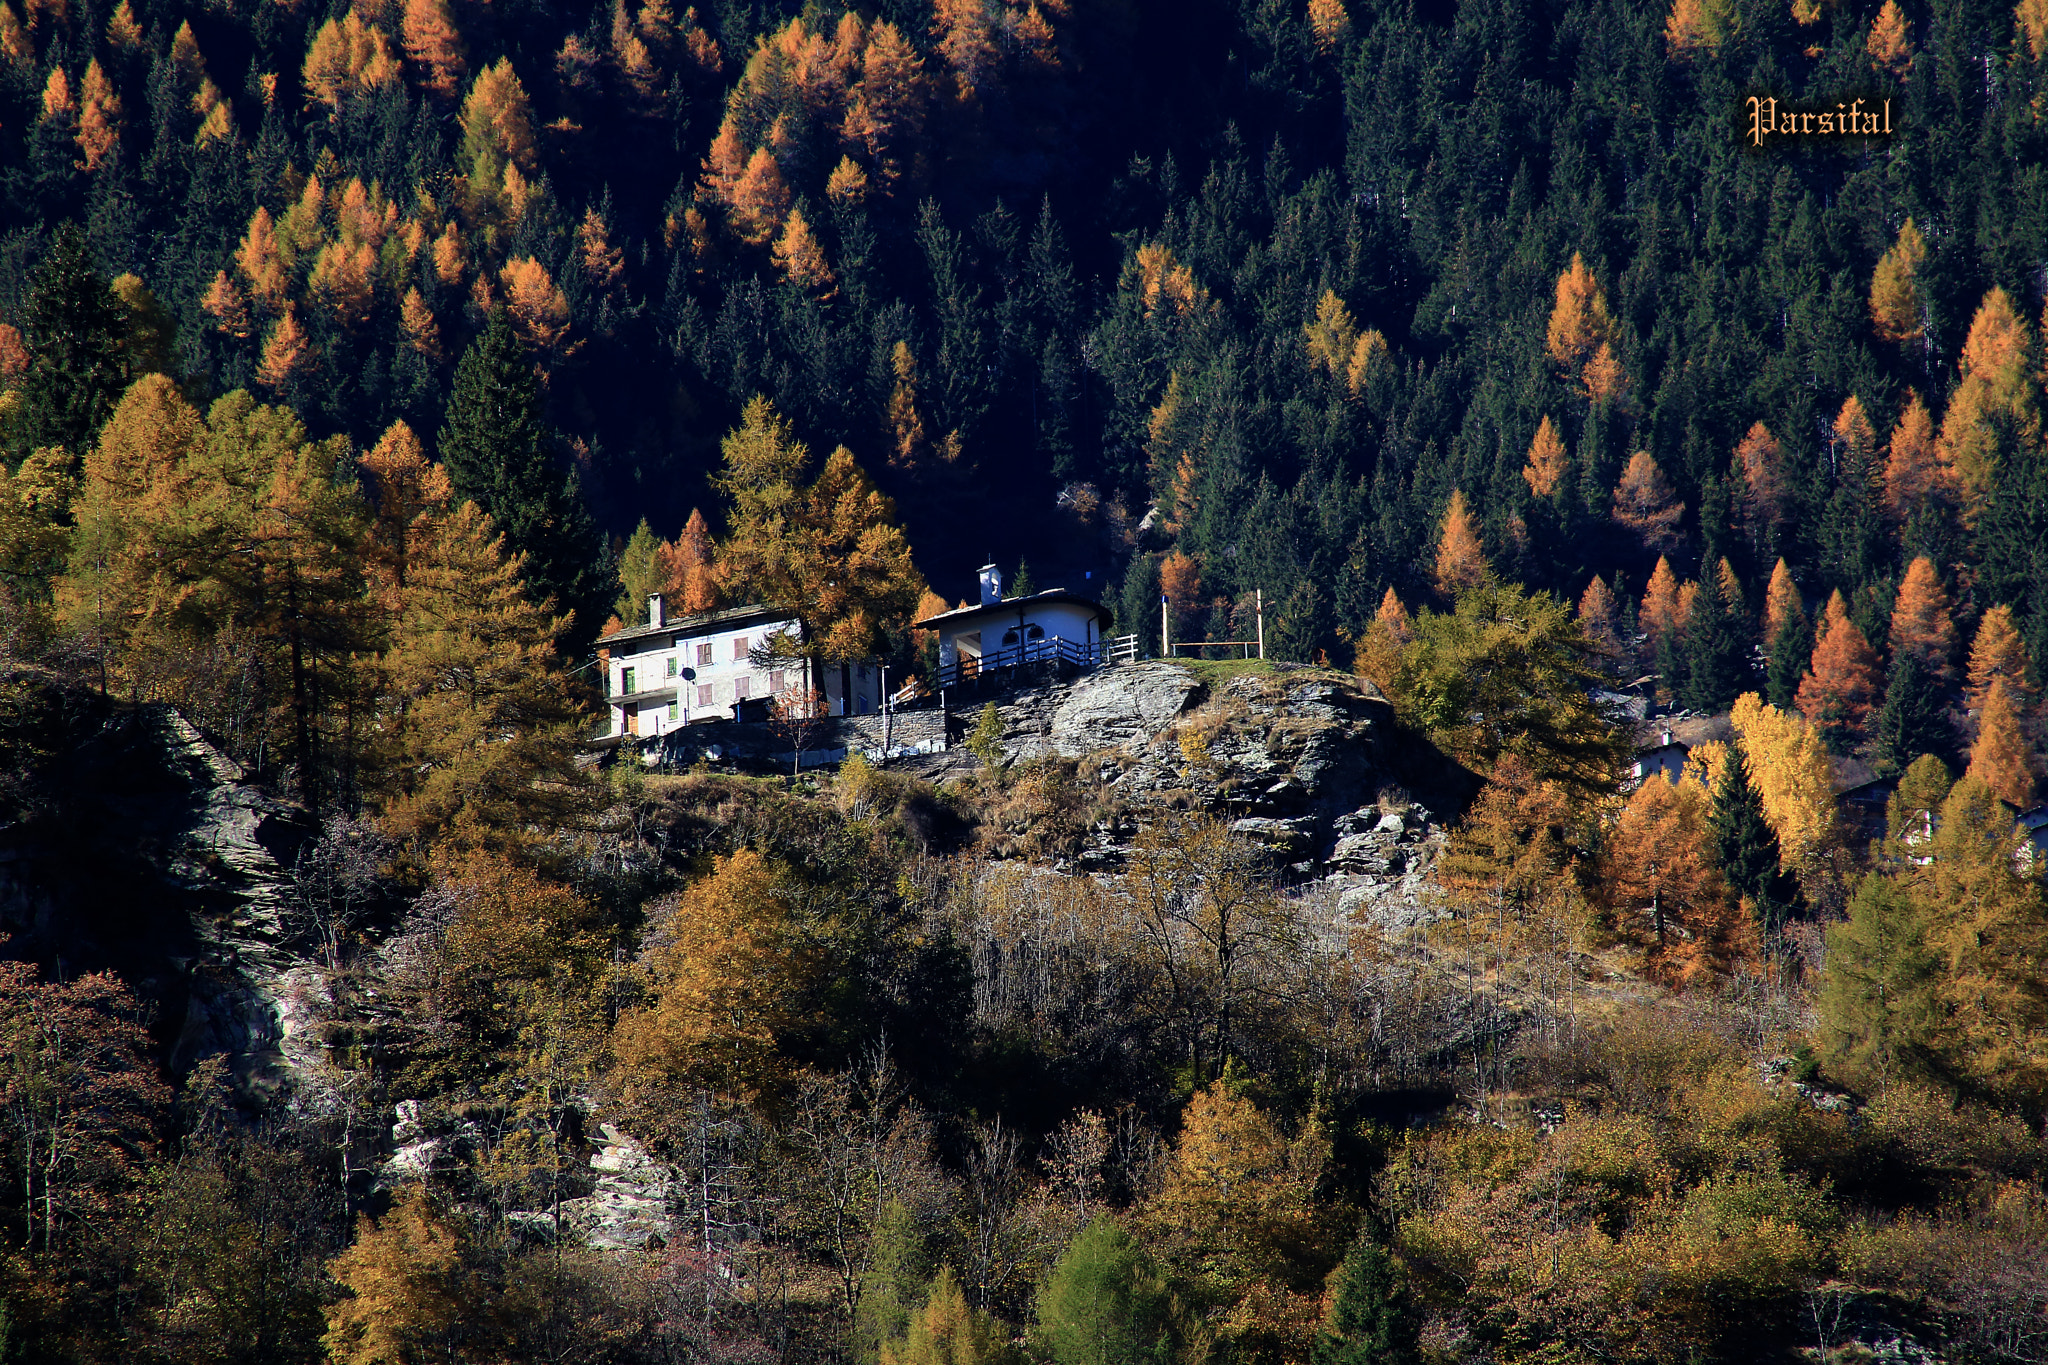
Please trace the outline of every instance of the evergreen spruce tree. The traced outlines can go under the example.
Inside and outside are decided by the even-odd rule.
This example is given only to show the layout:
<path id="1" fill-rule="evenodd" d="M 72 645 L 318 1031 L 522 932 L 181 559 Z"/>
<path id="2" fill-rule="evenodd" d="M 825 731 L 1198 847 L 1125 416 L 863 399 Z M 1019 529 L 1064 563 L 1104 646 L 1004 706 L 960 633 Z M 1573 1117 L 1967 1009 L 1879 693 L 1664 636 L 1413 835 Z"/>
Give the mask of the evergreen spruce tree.
<path id="1" fill-rule="evenodd" d="M 1759 931 L 1768 942 L 1781 928 L 1796 895 L 1796 883 L 1782 872 L 1782 847 L 1766 816 L 1761 797 L 1752 782 L 1739 752 L 1731 752 L 1714 795 L 1708 828 L 1724 879 L 1737 894 L 1749 900 Z"/>
<path id="2" fill-rule="evenodd" d="M 1770 704 L 1785 712 L 1794 709 L 1799 685 L 1812 653 L 1814 640 L 1810 625 L 1801 617 L 1795 617 L 1782 624 L 1770 643 L 1767 655 L 1766 691 Z"/>
<path id="3" fill-rule="evenodd" d="M 553 457 L 554 435 L 545 418 L 540 388 L 530 358 L 501 308 L 459 363 L 439 450 L 458 499 L 475 501 L 507 538 L 512 549 L 525 557 L 526 579 L 535 597 L 574 617 L 565 637 L 565 650 L 573 658 L 597 632 L 612 586 L 598 569 L 599 539 L 573 471 L 564 476 Z"/>
<path id="4" fill-rule="evenodd" d="M 93 268 L 82 231 L 69 222 L 60 228 L 34 277 L 23 322 L 30 365 L 20 384 L 20 408 L 14 419 L 15 460 L 38 448 L 64 447 L 75 460 L 83 457 L 121 396 L 126 382 L 123 351 L 128 319 L 108 281 Z"/>
<path id="5" fill-rule="evenodd" d="M 1702 580 L 1685 633 L 1683 650 L 1684 684 L 1677 689 L 1686 707 L 1709 714 L 1727 709 L 1745 688 L 1748 672 L 1745 661 L 1747 630 L 1734 603 L 1727 601 L 1715 574 L 1706 573 Z"/>
<path id="6" fill-rule="evenodd" d="M 1938 683 L 1914 653 L 1901 650 L 1894 655 L 1886 696 L 1875 726 L 1875 766 L 1880 774 L 1888 776 L 1902 771 L 1917 757 L 1925 753 L 1949 757 L 1952 752 L 1952 735 L 1943 715 Z"/>
<path id="7" fill-rule="evenodd" d="M 1340 1270 L 1336 1294 L 1328 1318 L 1312 1344 L 1312 1365 L 1413 1365 L 1421 1359 L 1416 1325 L 1406 1299 L 1399 1272 L 1386 1248 L 1367 1235 L 1352 1248 Z"/>
<path id="8" fill-rule="evenodd" d="M 1032 595 L 1039 591 L 1026 560 L 1020 558 L 1017 569 L 1006 596 L 1025 596 Z"/>

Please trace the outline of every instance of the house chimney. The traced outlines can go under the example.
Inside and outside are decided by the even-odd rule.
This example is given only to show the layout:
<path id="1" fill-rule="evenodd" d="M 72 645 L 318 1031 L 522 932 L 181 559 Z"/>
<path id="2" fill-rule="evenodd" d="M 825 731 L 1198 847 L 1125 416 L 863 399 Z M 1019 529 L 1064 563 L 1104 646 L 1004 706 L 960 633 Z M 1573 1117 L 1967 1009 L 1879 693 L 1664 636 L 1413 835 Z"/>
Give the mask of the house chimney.
<path id="1" fill-rule="evenodd" d="M 648 603 L 648 614 L 649 624 L 656 627 L 660 627 L 666 625 L 663 597 L 661 593 L 649 594 Z"/>
<path id="2" fill-rule="evenodd" d="M 979 572 L 980 605 L 987 606 L 997 603 L 1002 598 L 1002 580 L 1000 571 L 995 564 L 983 565 Z"/>

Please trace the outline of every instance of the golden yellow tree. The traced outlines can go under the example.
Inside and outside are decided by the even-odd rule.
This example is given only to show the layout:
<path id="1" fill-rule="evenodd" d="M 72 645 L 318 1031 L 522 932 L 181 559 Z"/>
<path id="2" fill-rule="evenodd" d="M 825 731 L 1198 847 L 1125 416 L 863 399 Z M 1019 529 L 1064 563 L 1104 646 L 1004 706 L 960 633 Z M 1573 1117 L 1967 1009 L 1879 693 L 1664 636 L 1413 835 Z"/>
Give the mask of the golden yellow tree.
<path id="1" fill-rule="evenodd" d="M 478 73 L 462 106 L 459 122 L 463 132 L 462 154 L 475 176 L 482 174 L 486 180 L 497 180 L 502 174 L 497 168 L 509 163 L 530 176 L 539 168 L 529 97 L 508 59 L 501 57 L 498 62 Z"/>
<path id="2" fill-rule="evenodd" d="M 383 702 L 371 723 L 377 761 L 371 785 L 387 827 L 398 836 L 427 843 L 446 838 L 458 844 L 518 847 L 536 830 L 555 827 L 578 808 L 580 793 L 570 760 L 582 715 L 574 690 L 561 670 L 554 641 L 567 622 L 534 604 L 521 575 L 523 560 L 508 553 L 491 520 L 472 503 L 415 518 L 410 528 L 405 577 L 388 647 L 378 660 Z"/>
<path id="3" fill-rule="evenodd" d="M 773 603 L 799 613 L 804 623 L 802 648 L 809 657 L 840 661 L 874 658 L 883 651 L 887 632 L 907 620 L 923 587 L 890 500 L 878 493 L 843 445 L 833 451 L 813 482 L 805 483 L 810 453 L 765 397 L 757 397 L 743 410 L 741 423 L 722 443 L 726 466 L 716 484 L 733 502 L 728 535 L 718 546 L 718 580 L 722 590 Z"/>
<path id="4" fill-rule="evenodd" d="M 1242 1083 L 1226 1075 L 1190 1099 L 1162 1186 L 1140 1215 L 1168 1262 L 1201 1279 L 1222 1302 L 1216 1326 L 1219 1347 L 1254 1358 L 1305 1359 L 1321 1315 L 1320 1284 L 1301 1275 L 1297 1255 L 1330 1234 L 1311 1193 L 1330 1156 L 1328 1140 L 1315 1119 L 1291 1142 L 1267 1114 L 1238 1092 Z"/>
<path id="5" fill-rule="evenodd" d="M 374 24 L 366 23 L 354 7 L 338 21 L 330 18 L 317 31 L 309 47 L 302 70 L 308 108 L 324 106 L 332 117 L 337 115 L 344 96 L 400 83 L 400 67 L 387 35 Z"/>
<path id="6" fill-rule="evenodd" d="M 2041 440 L 2042 423 L 2030 329 L 2002 288 L 1994 287 L 1985 297 L 1973 319 L 1959 364 L 1961 379 L 1953 393 L 1937 441 L 1937 457 L 1956 473 L 1966 517 L 1974 517 L 1994 492 L 2006 450 Z"/>
<path id="7" fill-rule="evenodd" d="M 1919 898 L 1930 908 L 1928 938 L 1947 968 L 1939 987 L 1956 1035 L 1957 1056 L 1965 1076 L 1977 1087 L 2037 1106 L 2048 1086 L 2048 897 L 2039 878 L 2022 873 L 2026 842 L 2000 797 L 1982 778 L 1966 776 L 1949 792 L 1931 842 L 1922 846 L 1931 860 L 1911 873 Z"/>
<path id="8" fill-rule="evenodd" d="M 1799 716 L 1765 704 L 1756 693 L 1744 693 L 1730 712 L 1750 779 L 1758 793 L 1768 822 L 1780 840 L 1782 868 L 1792 872 L 1823 849 L 1832 837 L 1835 825 L 1832 768 L 1818 732 Z"/>
<path id="9" fill-rule="evenodd" d="M 654 1103 L 676 1083 L 745 1092 L 759 1092 L 783 1075 L 787 1064 L 777 1050 L 778 1033 L 795 1023 L 812 964 L 796 915 L 798 893 L 785 871 L 750 849 L 716 859 L 711 873 L 651 909 L 650 946 L 639 965 L 646 1004 L 622 1015 L 613 1032 L 613 1051 L 625 1072 L 625 1086 L 636 1102 Z"/>
<path id="10" fill-rule="evenodd" d="M 329 1359 L 341 1365 L 399 1365 L 447 1356 L 447 1343 L 473 1308 L 476 1291 L 463 1266 L 463 1242 L 457 1227 L 434 1211 L 423 1188 L 415 1186 L 404 1194 L 380 1222 L 361 1214 L 355 1243 L 329 1263 L 328 1273 L 344 1293 L 325 1309 L 328 1330 L 322 1342 Z"/>
<path id="11" fill-rule="evenodd" d="M 1334 290 L 1326 290 L 1318 303 L 1315 318 L 1303 327 L 1304 340 L 1311 360 L 1333 376 L 1346 372 L 1358 337 L 1358 330 L 1346 305 Z"/>

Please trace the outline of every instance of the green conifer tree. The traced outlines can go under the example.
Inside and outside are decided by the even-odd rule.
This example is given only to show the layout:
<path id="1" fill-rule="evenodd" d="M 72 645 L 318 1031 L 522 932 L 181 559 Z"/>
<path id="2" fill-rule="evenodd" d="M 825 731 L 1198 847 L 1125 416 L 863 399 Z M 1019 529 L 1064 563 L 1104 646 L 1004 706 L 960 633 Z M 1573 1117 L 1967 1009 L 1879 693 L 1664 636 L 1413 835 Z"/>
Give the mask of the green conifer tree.
<path id="1" fill-rule="evenodd" d="M 1737 894 L 1750 900 L 1759 931 L 1770 941 L 1780 929 L 1796 895 L 1796 883 L 1781 870 L 1781 844 L 1765 815 L 1762 801 L 1739 755 L 1731 754 L 1713 797 L 1709 831 L 1724 878 Z"/>
<path id="2" fill-rule="evenodd" d="M 1748 630 L 1742 619 L 1741 603 L 1727 601 L 1715 574 L 1704 574 L 1684 637 L 1684 684 L 1676 689 L 1686 706 L 1708 714 L 1726 710 L 1744 689 L 1749 677 L 1745 659 Z"/>
<path id="3" fill-rule="evenodd" d="M 1886 777 L 1903 771 L 1915 758 L 1923 754 L 1948 755 L 1953 752 L 1952 731 L 1943 717 L 1939 685 L 1912 652 L 1895 651 L 1885 699 L 1875 726 L 1875 768 Z"/>
<path id="4" fill-rule="evenodd" d="M 1827 960 L 1819 1000 L 1824 1063 L 1846 1079 L 1868 1084 L 1906 1078 L 1943 1079 L 1947 1074 L 1942 1045 L 1941 961 L 1938 952 L 1928 943 L 1926 913 L 1908 889 L 1881 874 L 1870 874 L 1860 884 L 1849 906 L 1849 918 L 1827 931 Z"/>
<path id="5" fill-rule="evenodd" d="M 1813 633 L 1810 625 L 1800 618 L 1785 622 L 1771 640 L 1768 651 L 1766 691 L 1769 702 L 1781 710 L 1789 711 L 1795 708 L 1799 683 L 1806 669 L 1813 650 Z"/>
<path id="6" fill-rule="evenodd" d="M 1027 596 L 1035 594 L 1039 590 L 1026 560 L 1020 558 L 1017 569 L 1009 589 L 1008 596 Z"/>
<path id="7" fill-rule="evenodd" d="M 1115 1220 L 1103 1216 L 1089 1225 L 1055 1264 L 1041 1287 L 1036 1306 L 1035 1340 L 1049 1365 L 1164 1365 L 1174 1359 L 1179 1336 L 1173 1300 L 1148 1255 Z"/>
<path id="8" fill-rule="evenodd" d="M 477 502 L 525 560 L 525 576 L 534 594 L 574 617 L 565 638 L 565 650 L 573 658 L 595 634 L 613 587 L 599 570 L 599 539 L 572 469 L 565 477 L 553 457 L 554 435 L 545 417 L 540 386 L 530 358 L 501 308 L 461 359 L 438 449 L 458 498 Z"/>
<path id="9" fill-rule="evenodd" d="M 1385 1247 L 1367 1235 L 1356 1243 L 1339 1269 L 1336 1294 L 1329 1315 L 1310 1348 L 1312 1365 L 1414 1365 L 1421 1360 L 1417 1329 L 1399 1271 Z"/>
<path id="10" fill-rule="evenodd" d="M 15 458 L 42 447 L 63 447 L 76 460 L 82 458 L 121 396 L 126 382 L 123 348 L 129 319 L 108 283 L 92 265 L 82 231 L 69 222 L 59 229 L 34 277 L 23 322 L 23 338 L 31 363 L 20 384 L 20 407 L 14 419 Z"/>

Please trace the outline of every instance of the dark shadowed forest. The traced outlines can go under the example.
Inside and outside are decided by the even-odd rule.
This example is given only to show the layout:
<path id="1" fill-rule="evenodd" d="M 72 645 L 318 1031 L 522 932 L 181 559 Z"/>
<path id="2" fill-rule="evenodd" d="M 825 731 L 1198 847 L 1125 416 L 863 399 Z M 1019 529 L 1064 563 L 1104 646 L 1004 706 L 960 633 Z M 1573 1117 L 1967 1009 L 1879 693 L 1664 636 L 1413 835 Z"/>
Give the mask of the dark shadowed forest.
<path id="1" fill-rule="evenodd" d="M 2048 904 L 2042 670 L 2048 647 L 2048 0 L 882 0 L 874 6 L 675 0 L 0 0 L 0 1362 L 830 1362 L 834 1365 L 1449 1365 L 1453 1362 L 2037 1361 L 2048 1357 Z M 845 752 L 806 774 L 801 737 L 773 770 L 700 745 L 691 766 L 604 726 L 612 635 L 650 620 L 762 602 L 803 622 L 805 666 L 883 662 L 931 707 L 943 613 L 994 563 L 1016 597 L 1058 585 L 1101 600 L 1145 661 L 1174 641 L 1264 639 L 1264 657 L 1107 665 L 1048 689 L 954 698 L 945 753 Z M 1150 719 L 1108 743 L 1061 708 L 1082 689 Z M 782 738 L 819 719 L 779 696 L 766 726 Z"/>

